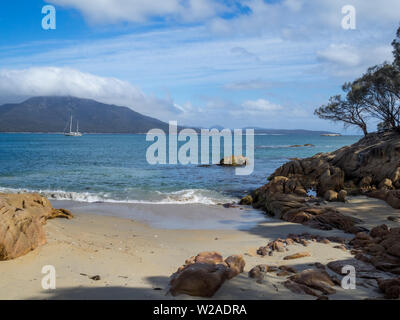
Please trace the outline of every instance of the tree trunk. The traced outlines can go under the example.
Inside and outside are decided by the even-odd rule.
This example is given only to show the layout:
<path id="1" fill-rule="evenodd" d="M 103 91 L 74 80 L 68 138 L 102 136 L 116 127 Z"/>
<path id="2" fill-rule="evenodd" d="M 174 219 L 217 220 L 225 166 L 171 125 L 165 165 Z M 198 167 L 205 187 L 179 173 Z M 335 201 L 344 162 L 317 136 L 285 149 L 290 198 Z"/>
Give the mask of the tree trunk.
<path id="1" fill-rule="evenodd" d="M 362 131 L 363 129 L 364 136 L 367 136 L 368 134 L 367 127 L 365 126 L 361 126 Z"/>

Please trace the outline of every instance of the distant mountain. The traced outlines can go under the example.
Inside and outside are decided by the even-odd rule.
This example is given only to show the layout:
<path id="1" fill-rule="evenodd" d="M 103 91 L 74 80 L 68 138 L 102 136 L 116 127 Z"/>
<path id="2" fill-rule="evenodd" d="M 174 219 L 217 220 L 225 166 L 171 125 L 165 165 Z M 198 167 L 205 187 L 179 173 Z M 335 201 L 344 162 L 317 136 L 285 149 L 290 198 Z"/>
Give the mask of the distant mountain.
<path id="1" fill-rule="evenodd" d="M 250 129 L 254 129 L 255 134 L 281 134 L 288 135 L 292 134 L 311 135 L 331 134 L 335 134 L 334 133 L 327 131 L 316 131 L 301 129 L 268 129 L 257 127 L 245 127 L 241 129 L 243 130 Z M 214 125 L 209 127 L 209 129 L 216 129 L 221 131 L 222 130 L 226 128 L 220 125 Z M 232 128 L 229 129 L 233 130 Z"/>
<path id="2" fill-rule="evenodd" d="M 247 127 L 242 129 L 254 129 L 255 134 L 279 134 L 288 135 L 292 134 L 311 135 L 332 134 L 333 134 L 333 132 L 325 131 L 317 131 L 301 129 L 269 129 L 254 127 Z"/>
<path id="3" fill-rule="evenodd" d="M 7 104 L 0 106 L 0 132 L 47 132 L 52 133 L 59 132 L 63 132 L 72 115 L 74 120 L 73 129 L 76 129 L 76 121 L 79 121 L 79 131 L 87 133 L 145 133 L 154 128 L 158 128 L 168 132 L 168 124 L 159 120 L 138 113 L 129 108 L 101 103 L 90 99 L 83 99 L 72 97 L 35 97 L 18 104 Z"/>
<path id="4" fill-rule="evenodd" d="M 79 121 L 79 131 L 86 133 L 146 133 L 150 130 L 156 128 L 162 129 L 167 133 L 170 125 L 157 119 L 140 114 L 127 107 L 105 104 L 92 100 L 73 97 L 66 97 L 52 96 L 50 97 L 37 97 L 31 98 L 21 103 L 7 104 L 0 106 L 0 132 L 44 132 L 55 133 L 65 131 L 72 115 L 74 120 L 73 129 L 76 130 L 76 121 Z M 254 128 L 256 134 L 306 134 L 304 135 L 328 134 L 333 132 L 321 131 L 299 130 L 285 130 Z M 222 131 L 222 126 L 216 125 L 212 127 Z M 179 125 L 178 130 L 184 128 Z"/>

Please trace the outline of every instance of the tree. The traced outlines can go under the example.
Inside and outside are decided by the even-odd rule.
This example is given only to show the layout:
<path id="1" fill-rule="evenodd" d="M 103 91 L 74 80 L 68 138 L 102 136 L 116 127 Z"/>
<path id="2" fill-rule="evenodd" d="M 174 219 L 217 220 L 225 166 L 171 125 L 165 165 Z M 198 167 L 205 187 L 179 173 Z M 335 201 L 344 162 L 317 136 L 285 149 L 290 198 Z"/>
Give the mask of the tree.
<path id="1" fill-rule="evenodd" d="M 397 31 L 396 38 L 392 43 L 393 48 L 394 61 L 392 64 L 386 63 L 369 68 L 365 74 L 351 83 L 346 83 L 342 88 L 346 94 L 345 98 L 338 96 L 331 97 L 328 105 L 321 107 L 315 111 L 316 115 L 323 119 L 344 122 L 345 126 L 355 125 L 361 128 L 366 136 L 367 132 L 368 134 L 366 120 L 373 118 L 380 120 L 378 127 L 378 131 L 389 130 L 395 130 L 400 131 L 400 26 Z"/>
<path id="2" fill-rule="evenodd" d="M 399 69 L 400 67 L 400 26 L 397 31 L 396 37 L 397 38 L 393 40 L 392 44 L 393 48 L 394 48 L 393 53 L 395 59 L 394 63 Z"/>
<path id="3" fill-rule="evenodd" d="M 328 105 L 324 105 L 319 108 L 315 110 L 315 114 L 322 119 L 330 120 L 336 122 L 343 122 L 346 127 L 353 125 L 357 126 L 363 131 L 364 135 L 368 135 L 366 120 L 368 116 L 367 116 L 365 107 L 355 101 L 352 101 L 348 99 L 342 99 L 342 95 L 337 95 L 330 98 Z M 350 84 L 346 84 L 342 87 L 344 91 L 348 91 L 350 87 Z"/>
<path id="4" fill-rule="evenodd" d="M 357 104 L 364 106 L 366 112 L 370 114 L 372 117 L 380 120 L 392 129 L 400 129 L 400 72 L 391 64 L 386 63 L 382 65 L 369 68 L 367 72 L 360 78 L 354 81 L 349 88 L 347 99 Z"/>

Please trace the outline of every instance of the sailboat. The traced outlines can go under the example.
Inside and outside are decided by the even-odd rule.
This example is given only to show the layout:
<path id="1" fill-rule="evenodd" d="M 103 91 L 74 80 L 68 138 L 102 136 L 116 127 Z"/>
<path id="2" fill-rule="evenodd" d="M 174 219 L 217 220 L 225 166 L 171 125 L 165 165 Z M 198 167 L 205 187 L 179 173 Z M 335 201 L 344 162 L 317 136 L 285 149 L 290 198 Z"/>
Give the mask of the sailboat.
<path id="1" fill-rule="evenodd" d="M 73 119 L 71 114 L 70 124 L 70 128 L 69 132 L 65 132 L 64 135 L 67 136 L 73 136 L 75 137 L 82 136 L 82 133 L 79 132 L 79 123 L 77 120 L 77 128 L 75 132 L 72 131 L 72 125 Z"/>

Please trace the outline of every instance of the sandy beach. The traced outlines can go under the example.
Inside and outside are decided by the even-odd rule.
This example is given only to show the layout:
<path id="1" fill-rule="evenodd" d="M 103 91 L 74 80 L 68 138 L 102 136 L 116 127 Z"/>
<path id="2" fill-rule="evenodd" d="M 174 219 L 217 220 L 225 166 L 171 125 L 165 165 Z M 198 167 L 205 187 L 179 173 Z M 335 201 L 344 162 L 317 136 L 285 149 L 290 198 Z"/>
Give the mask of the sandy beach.
<path id="1" fill-rule="evenodd" d="M 248 271 L 259 263 L 271 266 L 291 265 L 298 271 L 310 268 L 315 262 L 325 263 L 352 257 L 350 252 L 334 248 L 334 244 L 311 243 L 306 248 L 299 244 L 289 245 L 289 251 L 263 257 L 256 254 L 258 248 L 279 237 L 283 238 L 291 233 L 300 234 L 305 232 L 327 236 L 339 236 L 349 239 L 354 236 L 338 230 L 326 231 L 315 230 L 305 226 L 268 218 L 249 209 L 232 208 L 227 209 L 220 206 L 190 205 L 134 205 L 129 208 L 132 218 L 114 217 L 109 205 L 99 204 L 83 204 L 71 202 L 55 203 L 54 207 L 61 205 L 74 211 L 75 218 L 70 220 L 61 219 L 49 220 L 45 227 L 48 243 L 20 258 L 1 262 L 0 299 L 194 299 L 186 295 L 172 296 L 167 294 L 169 278 L 186 259 L 203 251 L 218 251 L 225 257 L 234 254 L 242 254 L 247 266 L 242 274 L 224 283 L 213 299 L 316 299 L 312 296 L 292 293 L 282 285 L 286 278 L 269 272 L 261 284 L 248 277 Z M 336 204 L 342 212 L 356 216 L 364 221 L 365 226 L 369 227 L 384 223 L 390 226 L 398 226 L 398 223 L 386 220 L 388 216 L 400 216 L 400 210 L 393 209 L 383 201 L 362 197 L 349 198 L 347 204 Z M 381 296 L 372 281 L 357 279 L 357 290 L 345 290 L 336 286 L 337 293 L 329 296 L 330 299 L 354 299 L 377 298 Z M 44 265 L 53 265 L 56 270 L 57 289 L 44 291 L 41 286 L 42 277 L 41 270 Z M 207 222 L 200 223 L 202 213 L 211 211 L 220 228 L 208 228 Z M 157 227 L 146 222 L 145 213 L 152 215 L 165 214 Z M 287 254 L 308 251 L 312 256 L 289 261 L 283 259 Z M 245 226 L 240 220 L 243 215 L 251 216 L 253 221 Z M 176 228 L 173 219 L 182 216 L 183 224 Z M 90 280 L 95 275 L 100 275 L 100 280 Z M 231 215 L 231 221 L 226 219 L 227 215 Z M 185 228 L 190 222 L 192 228 Z M 171 217 L 170 225 L 166 222 Z"/>

